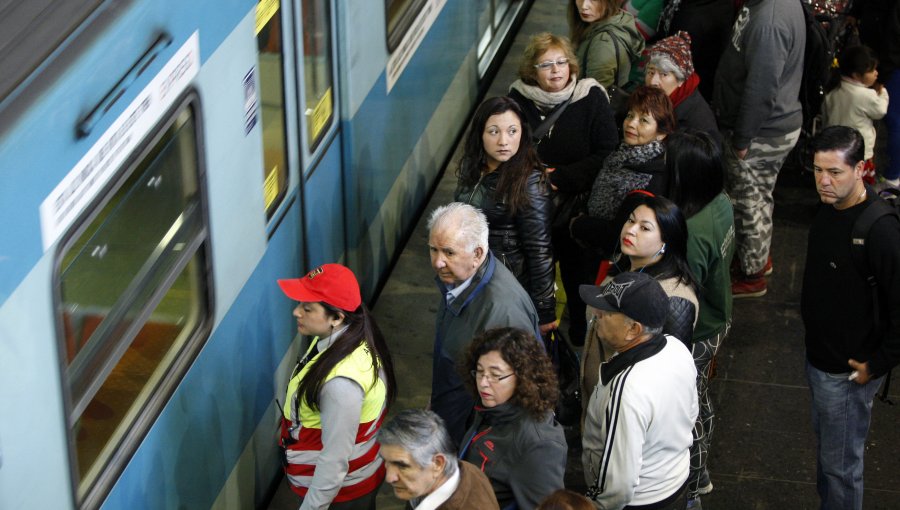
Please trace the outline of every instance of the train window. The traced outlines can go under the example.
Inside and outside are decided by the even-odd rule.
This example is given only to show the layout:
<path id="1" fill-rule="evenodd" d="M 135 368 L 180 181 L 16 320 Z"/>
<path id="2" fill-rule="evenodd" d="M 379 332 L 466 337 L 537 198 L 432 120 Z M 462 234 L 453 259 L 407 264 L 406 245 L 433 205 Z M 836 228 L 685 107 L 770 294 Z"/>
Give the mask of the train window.
<path id="1" fill-rule="evenodd" d="M 288 177 L 285 123 L 283 65 L 281 12 L 279 0 L 260 0 L 257 5 L 256 20 L 256 30 L 259 60 L 260 89 L 264 160 L 263 170 L 264 188 L 264 199 L 267 217 L 271 217 L 286 194 Z"/>
<path id="2" fill-rule="evenodd" d="M 331 19 L 328 0 L 302 0 L 303 45 L 303 59 L 307 125 L 309 150 L 312 151 L 317 146 L 333 119 L 333 79 L 332 74 Z"/>
<path id="3" fill-rule="evenodd" d="M 197 127 L 192 105 L 188 102 L 169 120 L 97 212 L 80 228 L 61 256 L 57 276 L 61 307 L 61 348 L 67 362 L 66 375 L 71 401 L 70 422 L 80 501 L 102 479 L 113 478 L 124 465 L 123 452 L 126 460 L 169 396 L 198 350 L 208 330 L 208 306 L 205 252 L 207 232 L 200 199 L 200 170 Z"/>
<path id="4" fill-rule="evenodd" d="M 426 0 L 385 0 L 387 28 L 387 39 L 388 51 L 392 52 L 399 44 L 417 16 L 426 3 Z"/>

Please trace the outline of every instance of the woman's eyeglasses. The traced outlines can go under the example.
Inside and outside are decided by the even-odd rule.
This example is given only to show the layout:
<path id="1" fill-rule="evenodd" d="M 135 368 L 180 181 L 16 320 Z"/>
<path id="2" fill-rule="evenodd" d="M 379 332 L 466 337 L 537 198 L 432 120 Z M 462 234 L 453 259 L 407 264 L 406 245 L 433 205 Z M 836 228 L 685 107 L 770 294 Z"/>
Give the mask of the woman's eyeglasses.
<path id="1" fill-rule="evenodd" d="M 547 70 L 551 68 L 555 65 L 561 67 L 568 66 L 568 58 L 562 58 L 555 61 L 547 61 L 539 63 L 534 65 L 535 68 L 542 70 Z"/>
<path id="2" fill-rule="evenodd" d="M 470 373 L 475 380 L 477 382 L 482 380 L 482 378 L 486 378 L 489 384 L 494 384 L 515 375 L 515 372 L 500 376 L 491 374 L 490 373 L 476 370 L 471 370 Z"/>

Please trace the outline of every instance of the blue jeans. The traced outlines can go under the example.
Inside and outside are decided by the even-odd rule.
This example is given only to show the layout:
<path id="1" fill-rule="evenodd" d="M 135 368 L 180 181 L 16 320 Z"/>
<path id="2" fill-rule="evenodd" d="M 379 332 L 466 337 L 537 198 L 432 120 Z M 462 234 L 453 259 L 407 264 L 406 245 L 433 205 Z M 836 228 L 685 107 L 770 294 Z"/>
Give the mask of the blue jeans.
<path id="1" fill-rule="evenodd" d="M 807 377 L 812 396 L 812 422 L 817 438 L 817 488 L 821 501 L 820 509 L 850 510 L 862 508 L 863 494 L 863 461 L 865 441 L 869 430 L 873 400 L 884 377 L 874 379 L 863 385 L 848 380 L 849 373 L 833 374 L 817 370 L 806 361 Z"/>

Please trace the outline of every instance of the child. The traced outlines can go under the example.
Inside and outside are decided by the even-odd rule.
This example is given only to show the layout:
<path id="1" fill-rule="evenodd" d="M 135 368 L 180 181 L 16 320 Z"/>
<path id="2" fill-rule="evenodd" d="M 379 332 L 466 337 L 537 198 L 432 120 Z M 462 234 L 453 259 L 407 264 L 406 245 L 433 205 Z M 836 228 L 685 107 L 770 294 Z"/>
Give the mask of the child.
<path id="1" fill-rule="evenodd" d="M 865 144 L 865 167 L 863 180 L 868 184 L 875 184 L 875 167 L 873 157 L 876 135 L 873 121 L 883 118 L 887 112 L 889 98 L 886 90 L 882 84 L 876 82 L 878 75 L 876 68 L 878 61 L 871 49 L 865 46 L 853 46 L 845 49 L 839 59 L 839 75 L 830 82 L 824 101 L 823 116 L 824 126 L 841 125 L 855 128 L 862 134 Z M 888 182 L 894 186 L 898 183 Z"/>

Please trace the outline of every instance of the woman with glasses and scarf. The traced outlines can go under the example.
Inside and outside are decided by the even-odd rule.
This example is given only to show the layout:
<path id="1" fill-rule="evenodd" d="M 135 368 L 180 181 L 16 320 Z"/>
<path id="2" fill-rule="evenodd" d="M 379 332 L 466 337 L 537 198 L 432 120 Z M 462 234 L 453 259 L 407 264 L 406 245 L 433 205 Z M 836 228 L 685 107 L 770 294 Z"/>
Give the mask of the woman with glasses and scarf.
<path id="1" fill-rule="evenodd" d="M 510 86 L 509 97 L 517 102 L 531 130 L 538 154 L 546 169 L 555 207 L 551 229 L 554 258 L 559 263 L 560 275 L 566 294 L 570 321 L 569 338 L 578 343 L 584 336 L 586 325 L 584 319 L 585 306 L 578 295 L 578 285 L 585 282 L 598 263 L 593 257 L 586 257 L 570 236 L 568 225 L 572 217 L 583 209 L 592 184 L 603 161 L 615 148 L 618 138 L 614 117 L 606 93 L 594 78 L 580 78 L 580 68 L 568 39 L 545 32 L 533 36 L 525 50 L 518 72 L 519 78 Z"/>
<path id="2" fill-rule="evenodd" d="M 303 278 L 278 280 L 279 286 L 288 297 L 299 302 L 293 312 L 299 334 L 313 339 L 298 361 L 288 384 L 284 402 L 280 442 L 285 473 L 293 491 L 301 498 L 300 510 L 326 509 L 353 510 L 374 510 L 377 491 L 385 477 L 385 469 L 379 455 L 376 434 L 389 407 L 397 393 L 391 358 L 378 326 L 362 301 L 357 281 L 350 269 L 338 264 L 326 264 L 311 271 Z"/>
<path id="3" fill-rule="evenodd" d="M 474 339 L 468 350 L 463 367 L 469 372 L 466 377 L 467 385 L 480 404 L 475 407 L 475 418 L 460 447 L 460 458 L 480 468 L 490 481 L 501 509 L 531 510 L 552 493 L 564 487 L 567 446 L 562 426 L 555 420 L 553 412 L 558 393 L 557 379 L 553 367 L 542 346 L 531 334 L 515 328 L 494 328 L 486 331 Z"/>

